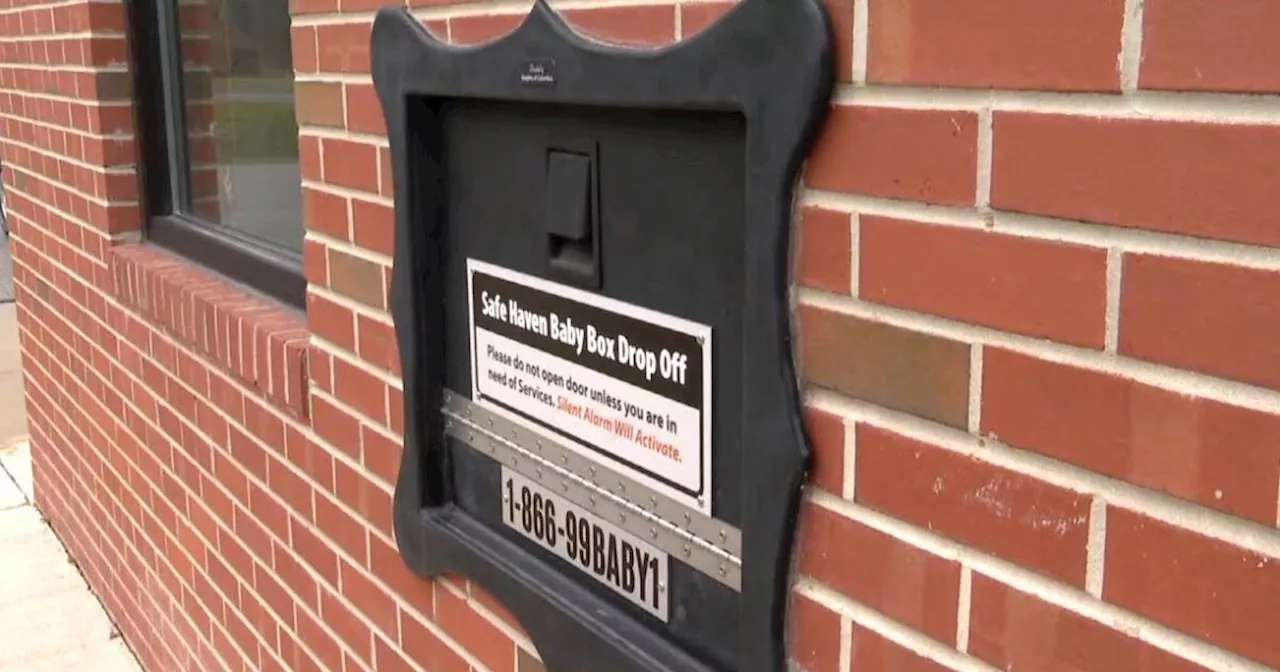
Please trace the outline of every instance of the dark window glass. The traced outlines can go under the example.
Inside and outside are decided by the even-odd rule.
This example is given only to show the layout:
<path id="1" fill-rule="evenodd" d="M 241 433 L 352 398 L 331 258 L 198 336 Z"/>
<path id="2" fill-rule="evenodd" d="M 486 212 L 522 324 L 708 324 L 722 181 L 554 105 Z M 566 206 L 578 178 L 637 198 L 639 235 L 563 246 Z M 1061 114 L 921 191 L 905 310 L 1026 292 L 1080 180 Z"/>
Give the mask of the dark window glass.
<path id="1" fill-rule="evenodd" d="M 186 127 L 186 159 L 182 168 L 185 191 L 177 205 L 180 211 L 236 230 L 252 238 L 293 251 L 300 251 L 303 236 L 298 153 L 298 129 L 295 117 L 288 0 L 205 0 L 179 3 L 177 21 L 181 37 L 183 98 Z"/>
<path id="2" fill-rule="evenodd" d="M 303 229 L 297 126 L 295 118 L 289 0 L 135 0 L 129 3 L 132 69 L 142 152 L 143 197 L 148 212 L 148 241 L 189 258 L 246 285 L 300 308 L 305 304 L 306 284 L 301 271 Z"/>

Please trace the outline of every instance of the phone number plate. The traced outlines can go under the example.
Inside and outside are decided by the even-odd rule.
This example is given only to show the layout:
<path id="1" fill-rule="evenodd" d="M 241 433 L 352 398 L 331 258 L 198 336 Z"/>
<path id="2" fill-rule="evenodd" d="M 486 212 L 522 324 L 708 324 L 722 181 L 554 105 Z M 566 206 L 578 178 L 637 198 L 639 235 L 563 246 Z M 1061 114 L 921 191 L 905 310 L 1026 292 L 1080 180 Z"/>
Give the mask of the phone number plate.
<path id="1" fill-rule="evenodd" d="M 545 548 L 664 622 L 668 622 L 668 555 L 601 518 L 571 503 L 505 466 L 502 470 L 502 517 L 506 525 Z"/>

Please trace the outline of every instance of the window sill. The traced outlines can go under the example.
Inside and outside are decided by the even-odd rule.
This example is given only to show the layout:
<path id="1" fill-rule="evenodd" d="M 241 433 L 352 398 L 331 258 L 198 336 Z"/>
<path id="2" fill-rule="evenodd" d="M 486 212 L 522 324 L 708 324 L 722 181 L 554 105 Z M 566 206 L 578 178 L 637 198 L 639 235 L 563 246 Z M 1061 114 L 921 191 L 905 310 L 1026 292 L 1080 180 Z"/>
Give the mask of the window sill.
<path id="1" fill-rule="evenodd" d="M 309 410 L 309 380 L 306 355 L 309 339 L 305 318 L 287 306 L 253 294 L 229 280 L 184 259 L 147 244 L 126 244 L 113 247 L 108 253 L 116 298 L 170 334 L 173 338 L 209 360 L 294 417 L 307 419 Z"/>

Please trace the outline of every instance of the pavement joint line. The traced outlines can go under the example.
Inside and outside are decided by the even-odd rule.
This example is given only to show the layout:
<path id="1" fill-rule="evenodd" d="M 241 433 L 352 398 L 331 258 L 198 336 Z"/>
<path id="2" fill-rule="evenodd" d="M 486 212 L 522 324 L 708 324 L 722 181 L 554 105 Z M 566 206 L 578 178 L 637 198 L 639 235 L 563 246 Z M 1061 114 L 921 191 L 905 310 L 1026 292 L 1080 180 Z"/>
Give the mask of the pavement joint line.
<path id="1" fill-rule="evenodd" d="M 21 496 L 23 502 L 17 505 L 0 508 L 0 511 L 6 511 L 19 508 L 26 506 L 34 507 L 34 503 L 28 497 L 26 491 L 18 481 L 17 477 L 10 472 L 9 467 L 3 459 L 0 459 L 0 470 Z M 29 443 L 29 437 L 23 437 L 14 441 L 0 451 L 0 456 L 5 456 L 15 453 L 17 449 L 25 443 Z M 41 517 L 43 521 L 43 513 Z"/>

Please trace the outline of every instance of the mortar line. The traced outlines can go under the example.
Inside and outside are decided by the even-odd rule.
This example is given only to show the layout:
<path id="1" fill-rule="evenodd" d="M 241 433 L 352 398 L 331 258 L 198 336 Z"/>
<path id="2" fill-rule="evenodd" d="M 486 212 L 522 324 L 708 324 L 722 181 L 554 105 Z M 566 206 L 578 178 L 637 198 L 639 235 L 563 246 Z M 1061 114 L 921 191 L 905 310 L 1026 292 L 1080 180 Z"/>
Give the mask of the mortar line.
<path id="1" fill-rule="evenodd" d="M 1104 586 L 1107 507 L 1107 503 L 1104 497 L 1094 497 L 1090 506 L 1089 526 L 1086 547 L 1086 592 L 1101 600 Z"/>
<path id="2" fill-rule="evenodd" d="M 982 402 L 984 382 L 984 345 L 978 341 L 970 346 L 968 404 L 967 428 L 970 434 L 977 436 L 981 435 Z"/>
<path id="3" fill-rule="evenodd" d="M 968 653 L 972 602 L 972 570 L 968 565 L 963 565 L 960 570 L 958 594 L 958 603 L 956 637 L 956 649 L 962 653 Z"/>
<path id="4" fill-rule="evenodd" d="M 1120 56 L 1117 65 L 1120 76 L 1121 90 L 1128 93 L 1138 90 L 1143 50 L 1145 0 L 1124 0 L 1124 18 L 1122 23 Z"/>
<path id="5" fill-rule="evenodd" d="M 855 85 L 864 84 L 867 80 L 869 53 L 869 0 L 854 0 L 853 7 L 853 33 L 851 37 L 853 46 L 852 52 L 852 78 Z"/>
<path id="6" fill-rule="evenodd" d="M 849 215 L 850 239 L 850 296 L 859 298 L 861 290 L 861 284 L 860 280 L 861 270 L 860 250 L 861 244 L 861 214 L 855 210 Z"/>
<path id="7" fill-rule="evenodd" d="M 1104 324 L 1105 333 L 1104 348 L 1105 352 L 1113 354 L 1118 353 L 1118 346 L 1120 326 L 1122 289 L 1123 283 L 1123 252 L 1118 248 L 1113 247 L 1107 250 L 1106 269 L 1106 306 Z"/>

